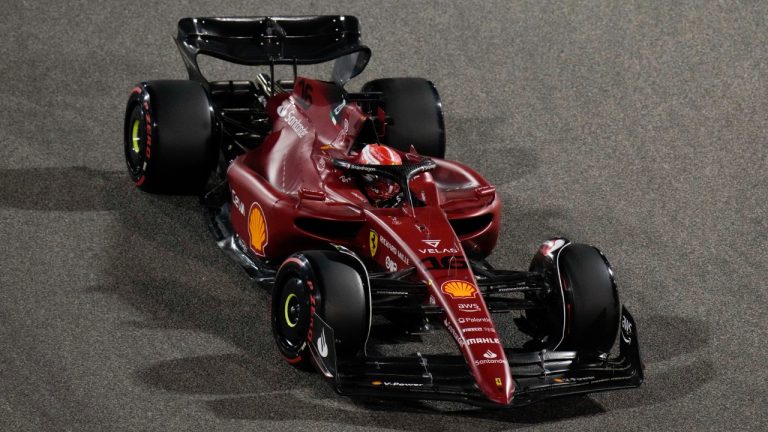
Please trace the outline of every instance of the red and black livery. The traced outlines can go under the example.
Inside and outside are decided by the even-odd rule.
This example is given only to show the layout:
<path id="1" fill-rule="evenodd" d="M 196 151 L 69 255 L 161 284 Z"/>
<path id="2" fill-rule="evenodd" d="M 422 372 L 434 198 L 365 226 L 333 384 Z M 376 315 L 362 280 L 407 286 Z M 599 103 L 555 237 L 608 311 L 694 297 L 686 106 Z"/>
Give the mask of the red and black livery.
<path id="1" fill-rule="evenodd" d="M 343 84 L 364 70 L 371 51 L 361 43 L 357 18 L 350 16 L 315 16 L 311 17 L 182 18 L 176 40 L 191 79 L 140 83 L 131 93 L 125 118 L 125 153 L 130 175 L 141 190 L 163 193 L 198 193 L 211 215 L 211 227 L 219 246 L 271 293 L 271 325 L 278 349 L 289 364 L 321 371 L 342 395 L 455 400 L 490 406 L 518 406 L 551 397 L 640 386 L 643 378 L 635 321 L 620 303 L 614 277 L 607 260 L 596 248 L 555 237 L 539 247 L 527 271 L 498 270 L 484 260 L 497 244 L 502 206 L 494 186 L 468 166 L 444 159 L 445 139 L 441 101 L 433 83 L 419 78 L 378 79 L 363 85 L 361 92 L 347 92 Z M 456 354 L 380 357 L 370 354 L 371 324 L 376 319 L 392 324 L 393 331 L 427 334 L 444 328 L 455 341 Z M 206 81 L 196 61 L 201 54 L 245 65 L 268 67 L 270 73 L 260 73 L 252 80 Z M 356 154 L 372 143 L 392 147 L 403 161 L 398 165 L 357 164 Z M 506 336 L 493 325 L 496 313 L 518 313 L 515 324 L 529 339 L 523 346 L 508 346 Z M 334 61 L 329 81 L 298 76 L 298 66 Z M 395 184 L 399 192 L 386 200 L 374 199 L 365 188 L 372 177 Z M 276 65 L 292 66 L 291 79 L 276 80 Z"/>

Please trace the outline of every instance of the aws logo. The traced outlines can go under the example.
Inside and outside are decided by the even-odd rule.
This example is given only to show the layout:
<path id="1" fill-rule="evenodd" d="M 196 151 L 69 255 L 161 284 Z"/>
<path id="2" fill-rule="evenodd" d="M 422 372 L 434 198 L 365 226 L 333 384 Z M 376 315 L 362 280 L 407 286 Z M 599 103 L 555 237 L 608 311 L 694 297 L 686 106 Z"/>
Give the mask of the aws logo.
<path id="1" fill-rule="evenodd" d="M 268 232 L 266 219 L 264 213 L 259 204 L 254 202 L 249 210 L 248 223 L 248 229 L 251 249 L 257 254 L 261 256 L 265 255 L 264 250 L 268 242 Z"/>

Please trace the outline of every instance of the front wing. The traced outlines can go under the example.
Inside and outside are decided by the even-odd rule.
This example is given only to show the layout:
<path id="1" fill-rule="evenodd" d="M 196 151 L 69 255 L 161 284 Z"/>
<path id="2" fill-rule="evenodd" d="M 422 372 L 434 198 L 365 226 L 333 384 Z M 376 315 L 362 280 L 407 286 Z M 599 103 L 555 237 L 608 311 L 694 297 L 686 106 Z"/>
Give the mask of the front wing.
<path id="1" fill-rule="evenodd" d="M 462 356 L 434 355 L 417 355 L 413 357 L 365 357 L 347 361 L 337 360 L 333 346 L 333 330 L 317 316 L 316 324 L 311 346 L 314 358 L 320 369 L 341 395 L 362 397 L 449 400 L 490 407 L 502 407 L 487 399 L 478 388 Z M 511 372 L 517 386 L 510 407 L 522 406 L 546 399 L 565 396 L 638 387 L 643 382 L 643 366 L 640 355 L 636 326 L 634 320 L 626 308 L 622 308 L 619 354 L 616 358 L 601 359 L 582 359 L 577 351 L 546 351 L 524 352 L 513 349 L 505 350 Z"/>

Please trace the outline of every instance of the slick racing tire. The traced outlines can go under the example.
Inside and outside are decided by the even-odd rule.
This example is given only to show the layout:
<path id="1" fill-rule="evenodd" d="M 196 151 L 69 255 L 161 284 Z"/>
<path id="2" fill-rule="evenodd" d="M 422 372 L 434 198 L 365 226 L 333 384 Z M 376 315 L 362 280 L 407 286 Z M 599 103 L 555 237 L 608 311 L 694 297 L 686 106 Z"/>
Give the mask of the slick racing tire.
<path id="1" fill-rule="evenodd" d="M 287 362 L 300 369 L 307 370 L 312 369 L 312 357 L 309 344 L 313 334 L 316 338 L 319 332 L 313 312 L 332 328 L 335 341 L 327 341 L 323 343 L 335 343 L 335 355 L 341 358 L 353 356 L 363 348 L 370 332 L 371 314 L 367 275 L 359 260 L 348 254 L 334 251 L 306 251 L 295 254 L 284 261 L 277 273 L 271 299 L 271 323 L 274 338 L 280 352 Z"/>
<path id="2" fill-rule="evenodd" d="M 186 194 L 201 192 L 217 160 L 213 132 L 215 121 L 207 93 L 198 82 L 186 80 L 165 80 L 141 83 L 132 90 L 126 108 L 124 128 L 124 148 L 129 174 L 139 188 L 148 192 L 175 194 Z"/>
<path id="3" fill-rule="evenodd" d="M 568 243 L 549 256 L 542 256 L 540 251 L 532 262 L 530 270 L 543 273 L 548 280 L 552 290 L 544 301 L 546 309 L 526 311 L 526 318 L 543 331 L 548 349 L 585 352 L 600 356 L 609 352 L 614 344 L 618 333 L 621 310 L 618 293 L 611 268 L 607 260 L 597 248 L 583 244 Z"/>
<path id="4" fill-rule="evenodd" d="M 381 92 L 382 109 L 391 118 L 392 122 L 386 126 L 382 139 L 382 143 L 406 152 L 413 146 L 420 155 L 444 158 L 445 154 L 445 132 L 441 101 L 438 93 L 432 82 L 419 78 L 390 78 L 370 81 L 361 88 L 365 92 Z"/>

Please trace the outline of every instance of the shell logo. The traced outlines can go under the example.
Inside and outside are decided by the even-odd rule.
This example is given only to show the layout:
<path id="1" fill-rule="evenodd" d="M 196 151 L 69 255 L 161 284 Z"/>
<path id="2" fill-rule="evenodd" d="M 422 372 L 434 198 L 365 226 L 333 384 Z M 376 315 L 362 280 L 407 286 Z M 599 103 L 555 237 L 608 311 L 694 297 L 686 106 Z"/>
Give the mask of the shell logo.
<path id="1" fill-rule="evenodd" d="M 248 224 L 248 229 L 250 241 L 250 246 L 253 251 L 259 255 L 264 256 L 264 249 L 268 242 L 267 223 L 263 212 L 258 203 L 253 203 L 249 211 Z"/>
<path id="2" fill-rule="evenodd" d="M 441 288 L 442 292 L 446 293 L 452 298 L 473 298 L 476 296 L 477 290 L 473 285 L 465 281 L 457 280 L 449 281 L 442 284 Z"/>

